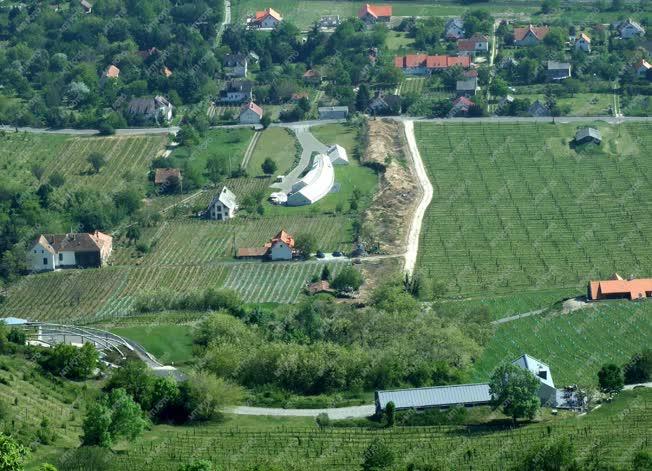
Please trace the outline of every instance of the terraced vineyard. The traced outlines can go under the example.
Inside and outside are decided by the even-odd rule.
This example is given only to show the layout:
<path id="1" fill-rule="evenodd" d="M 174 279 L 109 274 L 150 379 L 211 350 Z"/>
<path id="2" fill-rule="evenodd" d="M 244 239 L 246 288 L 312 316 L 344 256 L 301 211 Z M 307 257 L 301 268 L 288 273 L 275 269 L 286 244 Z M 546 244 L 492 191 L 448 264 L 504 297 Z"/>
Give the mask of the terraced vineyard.
<path id="1" fill-rule="evenodd" d="M 405 78 L 401 84 L 400 89 L 400 93 L 403 95 L 410 93 L 421 93 L 423 90 L 427 79 L 424 77 L 411 77 L 409 78 Z"/>
<path id="2" fill-rule="evenodd" d="M 145 469 L 176 470 L 180 464 L 200 459 L 209 460 L 220 469 L 348 470 L 361 469 L 364 451 L 373 440 L 379 439 L 394 453 L 396 469 L 403 469 L 411 463 L 419 470 L 427 464 L 433 467 L 427 469 L 492 470 L 516 469 L 528 452 L 539 449 L 544 445 L 565 438 L 572 442 L 580 462 L 592 461 L 604 465 L 612 465 L 620 469 L 628 469 L 636 451 L 651 449 L 649 424 L 652 419 L 652 394 L 646 390 L 622 395 L 615 404 L 607 406 L 608 411 L 599 410 L 580 418 L 573 417 L 514 429 L 459 427 L 419 427 L 378 430 L 328 428 L 322 429 L 281 428 L 268 430 L 241 428 L 234 429 L 198 427 L 181 434 L 167 434 L 165 439 L 151 441 L 143 440 L 117 459 L 116 468 L 132 471 Z"/>
<path id="3" fill-rule="evenodd" d="M 626 302 L 601 303 L 585 309 L 566 314 L 558 312 L 524 318 L 498 325 L 496 331 L 476 365 L 474 380 L 479 381 L 487 380 L 496 366 L 506 359 L 515 358 L 525 352 L 549 364 L 556 385 L 561 386 L 572 384 L 597 384 L 597 372 L 604 363 L 612 362 L 623 365 L 631 356 L 647 347 L 652 336 L 652 302 L 634 303 Z"/>
<path id="4" fill-rule="evenodd" d="M 433 200 L 425 215 L 421 237 L 418 264 L 427 276 L 448 282 L 449 293 L 511 292 L 525 288 L 572 288 L 583 290 L 588 279 L 608 276 L 614 272 L 648 277 L 652 264 L 652 218 L 644 217 L 652 208 L 652 125 L 646 123 L 621 125 L 620 129 L 598 124 L 603 136 L 603 145 L 598 149 L 577 151 L 568 147 L 577 126 L 544 124 L 449 124 L 417 123 L 415 127 L 417 138 L 434 190 Z"/>

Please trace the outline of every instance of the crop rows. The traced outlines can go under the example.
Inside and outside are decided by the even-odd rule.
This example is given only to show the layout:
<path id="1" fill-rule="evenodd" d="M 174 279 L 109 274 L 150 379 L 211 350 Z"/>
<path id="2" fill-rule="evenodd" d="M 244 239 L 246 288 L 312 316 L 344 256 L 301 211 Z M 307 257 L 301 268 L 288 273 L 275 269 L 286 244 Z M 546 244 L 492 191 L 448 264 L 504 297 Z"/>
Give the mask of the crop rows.
<path id="1" fill-rule="evenodd" d="M 310 281 L 312 277 L 320 274 L 325 264 L 321 262 L 289 262 L 287 263 L 245 263 L 233 265 L 225 282 L 225 287 L 233 289 L 239 293 L 246 302 L 267 302 L 292 303 L 296 301 L 302 290 Z M 345 264 L 341 262 L 328 264 L 332 274 L 336 275 Z"/>
<path id="2" fill-rule="evenodd" d="M 278 429 L 257 431 L 246 429 L 221 430 L 199 429 L 189 433 L 168 437 L 161 443 L 136 445 L 116 463 L 116 469 L 151 469 L 168 470 L 177 469 L 179 464 L 198 459 L 208 459 L 221 469 L 242 469 L 251 467 L 311 470 L 315 469 L 360 469 L 365 448 L 375 439 L 381 439 L 386 447 L 393 451 L 397 464 L 405 465 L 409 463 L 433 465 L 433 469 L 476 469 L 497 470 L 510 469 L 521 461 L 527 452 L 562 438 L 569 438 L 581 460 L 592 458 L 598 449 L 600 463 L 621 466 L 631 463 L 632 457 L 639 449 L 651 449 L 649 423 L 652 418 L 652 409 L 646 399 L 640 398 L 630 408 L 617 417 L 596 419 L 569 419 L 549 425 L 534 425 L 518 429 L 475 429 L 460 427 L 429 427 L 397 428 L 383 431 L 358 429 Z"/>
<path id="3" fill-rule="evenodd" d="M 418 94 L 422 92 L 424 88 L 426 82 L 426 78 L 422 77 L 418 77 L 416 78 L 408 78 L 404 79 L 402 83 L 401 82 L 400 93 L 403 95 L 410 93 L 414 93 Z"/>
<path id="4" fill-rule="evenodd" d="M 416 126 L 417 138 L 434 190 L 433 199 L 424 219 L 418 263 L 428 276 L 447 282 L 450 293 L 459 293 L 512 291 L 526 287 L 576 287 L 582 289 L 589 278 L 609 276 L 613 272 L 646 276 L 652 261 L 651 242 L 652 218 L 646 217 L 652 208 L 652 172 L 649 167 L 652 154 L 651 126 L 623 127 L 621 139 L 613 129 L 603 128 L 604 143 L 601 150 L 590 154 L 578 154 L 567 145 L 575 128 L 542 124 L 489 124 L 439 125 L 421 123 Z"/>

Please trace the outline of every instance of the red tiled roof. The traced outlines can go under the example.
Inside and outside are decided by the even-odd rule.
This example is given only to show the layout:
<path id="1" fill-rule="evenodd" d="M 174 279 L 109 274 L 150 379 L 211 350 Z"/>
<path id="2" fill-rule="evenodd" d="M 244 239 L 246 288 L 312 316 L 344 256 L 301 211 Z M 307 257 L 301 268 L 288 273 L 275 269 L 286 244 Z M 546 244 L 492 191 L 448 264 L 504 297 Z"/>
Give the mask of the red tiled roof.
<path id="1" fill-rule="evenodd" d="M 470 67 L 471 61 L 470 57 L 466 56 L 456 56 L 438 55 L 433 56 L 428 56 L 426 65 L 428 69 L 435 68 L 440 69 L 444 69 L 459 65 L 465 68 Z"/>
<path id="2" fill-rule="evenodd" d="M 264 256 L 267 252 L 268 248 L 266 247 L 256 247 L 254 248 L 239 248 L 237 251 L 237 257 L 260 257 Z"/>
<path id="3" fill-rule="evenodd" d="M 615 279 L 610 280 L 594 281 L 590 282 L 591 300 L 601 299 L 612 296 L 618 296 L 629 297 L 629 299 L 635 299 L 652 296 L 652 278 L 642 279 L 623 280 L 619 276 Z"/>
<path id="4" fill-rule="evenodd" d="M 290 247 L 293 248 L 295 244 L 295 239 L 284 230 L 281 230 L 271 241 L 272 244 L 277 241 L 281 241 L 285 243 Z"/>
<path id="5" fill-rule="evenodd" d="M 181 173 L 179 169 L 175 168 L 156 168 L 154 183 L 158 185 L 159 184 L 163 184 L 167 182 L 168 178 L 174 176 L 180 179 L 181 177 Z"/>
<path id="6" fill-rule="evenodd" d="M 474 104 L 470 99 L 464 96 L 461 96 L 453 101 L 452 104 L 455 106 L 463 106 L 468 108 Z"/>
<path id="7" fill-rule="evenodd" d="M 642 67 L 646 69 L 650 69 L 652 67 L 648 62 L 643 59 L 641 59 L 636 65 L 635 67 L 637 70 L 641 68 Z"/>
<path id="8" fill-rule="evenodd" d="M 457 42 L 457 49 L 461 51 L 474 51 L 475 47 L 476 41 L 472 39 L 459 39 Z"/>
<path id="9" fill-rule="evenodd" d="M 532 32 L 540 41 L 549 33 L 550 29 L 548 26 L 535 26 L 529 25 L 528 27 L 514 28 L 513 37 L 514 41 L 520 41 L 524 39 L 528 33 L 528 32 Z"/>
<path id="10" fill-rule="evenodd" d="M 310 294 L 316 294 L 322 292 L 332 292 L 334 291 L 330 288 L 330 284 L 329 281 L 325 280 L 321 280 L 316 282 L 309 285 L 307 289 Z"/>
<path id="11" fill-rule="evenodd" d="M 280 13 L 271 8 L 267 8 L 263 11 L 257 11 L 255 15 L 255 18 L 258 23 L 267 17 L 270 16 L 278 21 L 282 20 Z"/>
<path id="12" fill-rule="evenodd" d="M 478 71 L 475 69 L 469 69 L 471 70 L 464 71 L 463 74 L 464 77 L 471 78 L 478 77 Z"/>
<path id="13" fill-rule="evenodd" d="M 120 69 L 114 65 L 110 65 L 106 70 L 104 76 L 110 78 L 118 78 L 120 73 Z"/>
<path id="14" fill-rule="evenodd" d="M 262 117 L 263 113 L 263 109 L 252 101 L 247 103 L 246 103 L 242 106 L 241 111 L 241 113 L 248 109 L 249 109 L 255 112 L 258 116 Z"/>
<path id="15" fill-rule="evenodd" d="M 591 41 L 590 37 L 584 33 L 583 32 L 579 34 L 578 40 L 581 39 L 585 41 L 590 43 Z"/>
<path id="16" fill-rule="evenodd" d="M 392 17 L 392 5 L 374 5 L 366 4 L 361 7 L 358 13 L 358 18 L 363 18 L 367 15 L 373 16 L 374 18 L 385 17 Z"/>

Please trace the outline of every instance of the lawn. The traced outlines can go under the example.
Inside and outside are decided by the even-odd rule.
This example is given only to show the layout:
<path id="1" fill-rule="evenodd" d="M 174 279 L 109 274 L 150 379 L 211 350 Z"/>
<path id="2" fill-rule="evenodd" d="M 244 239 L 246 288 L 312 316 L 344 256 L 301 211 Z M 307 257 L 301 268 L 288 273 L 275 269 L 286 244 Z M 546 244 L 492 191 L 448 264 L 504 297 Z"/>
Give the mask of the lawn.
<path id="1" fill-rule="evenodd" d="M 403 54 L 409 53 L 413 51 L 413 38 L 408 37 L 408 33 L 395 31 L 390 31 L 387 36 L 385 43 L 386 46 L 390 51 L 399 52 Z"/>
<path id="2" fill-rule="evenodd" d="M 250 176 L 260 176 L 264 175 L 261 167 L 266 158 L 270 158 L 276 163 L 277 167 L 276 175 L 281 175 L 285 174 L 293 168 L 297 157 L 297 147 L 298 143 L 294 134 L 289 129 L 275 127 L 264 130 L 257 142 L 246 168 L 247 172 Z"/>
<path id="3" fill-rule="evenodd" d="M 598 371 L 604 363 L 613 362 L 621 366 L 634 354 L 649 346 L 649 340 L 652 336 L 652 302 L 639 302 L 622 301 L 601 303 L 565 315 L 555 310 L 551 314 L 537 315 L 499 324 L 493 337 L 475 367 L 474 381 L 485 381 L 498 364 L 527 353 L 551 366 L 554 383 L 559 387 L 571 384 L 596 385 Z"/>
<path id="4" fill-rule="evenodd" d="M 115 327 L 108 329 L 113 333 L 134 341 L 140 344 L 160 362 L 164 364 L 178 364 L 187 362 L 192 359 L 192 326 L 188 325 L 143 325 L 127 327 Z"/>
<path id="5" fill-rule="evenodd" d="M 614 272 L 648 277 L 652 261 L 651 243 L 648 235 L 652 227 L 652 219 L 646 216 L 652 207 L 652 187 L 649 183 L 652 154 L 652 125 L 646 123 L 615 126 L 597 124 L 603 135 L 603 145 L 574 150 L 568 147 L 577 125 L 529 124 L 451 124 L 417 123 L 415 127 L 417 141 L 434 189 L 433 200 L 425 214 L 421 235 L 418 265 L 425 275 L 446 282 L 449 294 L 511 293 L 525 289 L 534 290 L 565 288 L 582 292 L 588 280 L 607 277 Z"/>
<path id="6" fill-rule="evenodd" d="M 570 111 L 567 116 L 612 116 L 611 108 L 613 107 L 613 95 L 601 93 L 579 93 L 574 96 L 567 98 L 559 98 L 556 103 L 561 107 L 570 106 Z M 545 101 L 544 94 L 527 94 L 521 95 L 519 94 L 514 97 L 521 99 L 528 98 L 532 103 L 536 100 Z"/>

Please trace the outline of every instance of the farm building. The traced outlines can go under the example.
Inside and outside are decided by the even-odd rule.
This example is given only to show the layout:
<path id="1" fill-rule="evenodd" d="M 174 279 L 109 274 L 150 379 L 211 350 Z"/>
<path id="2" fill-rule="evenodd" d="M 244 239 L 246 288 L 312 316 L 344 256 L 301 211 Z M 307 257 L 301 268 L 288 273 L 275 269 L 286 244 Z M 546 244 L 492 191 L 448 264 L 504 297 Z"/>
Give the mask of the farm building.
<path id="1" fill-rule="evenodd" d="M 281 230 L 279 233 L 262 247 L 248 248 L 239 248 L 237 252 L 237 258 L 267 258 L 272 261 L 283 260 L 292 260 L 294 253 L 295 239 L 285 231 Z"/>
<path id="2" fill-rule="evenodd" d="M 454 40 L 464 38 L 465 34 L 464 23 L 461 18 L 450 18 L 445 25 L 445 35 L 447 39 Z"/>
<path id="3" fill-rule="evenodd" d="M 312 69 L 308 69 L 303 75 L 303 80 L 308 83 L 317 85 L 321 82 L 322 78 L 320 72 L 316 70 Z"/>
<path id="4" fill-rule="evenodd" d="M 252 101 L 250 101 L 242 106 L 239 116 L 239 122 L 242 124 L 259 124 L 262 118 L 263 114 L 263 109 Z"/>
<path id="5" fill-rule="evenodd" d="M 601 132 L 594 128 L 586 127 L 578 130 L 575 135 L 574 143 L 582 144 L 592 142 L 598 144 L 600 144 L 602 140 Z"/>
<path id="6" fill-rule="evenodd" d="M 591 281 L 589 283 L 587 293 L 587 299 L 591 301 L 610 299 L 625 299 L 634 300 L 652 297 L 652 278 L 640 279 L 623 279 L 619 274 L 614 274 L 611 280 Z"/>
<path id="7" fill-rule="evenodd" d="M 99 231 L 95 231 L 91 233 L 72 233 L 60 235 L 50 234 L 41 234 L 30 247 L 27 256 L 27 265 L 31 271 L 41 271 L 54 270 L 58 268 L 83 268 L 100 267 L 105 264 L 112 251 L 112 237 Z"/>
<path id="8" fill-rule="evenodd" d="M 480 88 L 478 85 L 478 79 L 475 77 L 471 78 L 467 78 L 463 80 L 458 80 L 456 83 L 456 92 L 458 96 L 468 96 L 466 97 L 474 96 Z"/>
<path id="9" fill-rule="evenodd" d="M 349 110 L 347 106 L 330 106 L 326 107 L 318 107 L 318 116 L 320 120 L 333 119 L 346 119 L 349 113 Z"/>
<path id="10" fill-rule="evenodd" d="M 330 287 L 329 281 L 325 280 L 322 280 L 309 284 L 306 289 L 307 293 L 311 295 L 315 295 L 321 293 L 333 293 L 336 291 Z"/>
<path id="11" fill-rule="evenodd" d="M 571 77 L 571 64 L 569 63 L 554 61 L 547 61 L 547 76 L 548 80 L 557 81 L 566 79 Z"/>
<path id="12" fill-rule="evenodd" d="M 253 81 L 248 80 L 230 80 L 220 92 L 220 97 L 218 101 L 228 103 L 240 103 L 252 100 Z"/>
<path id="13" fill-rule="evenodd" d="M 174 168 L 157 168 L 154 177 L 154 181 L 155 185 L 160 185 L 167 184 L 170 178 L 176 178 L 180 181 L 182 178 L 180 169 Z"/>
<path id="14" fill-rule="evenodd" d="M 446 70 L 454 66 L 460 66 L 463 68 L 468 68 L 472 65 L 470 57 L 466 56 L 432 55 L 420 54 L 409 54 L 405 56 L 395 56 L 394 61 L 395 67 L 399 68 L 407 75 L 423 75 L 437 71 Z"/>
<path id="15" fill-rule="evenodd" d="M 380 391 L 375 392 L 376 413 L 381 413 L 386 407 L 389 402 L 393 402 L 397 410 L 437 408 L 443 409 L 455 406 L 471 407 L 490 404 L 492 400 L 488 383 L 478 383 L 476 384 L 469 384 Z M 566 390 L 559 390 L 555 388 L 550 369 L 548 365 L 526 354 L 524 354 L 511 363 L 529 371 L 537 378 L 540 384 L 538 394 L 541 404 L 550 407 L 573 409 L 582 406 L 575 394 Z"/>
<path id="16" fill-rule="evenodd" d="M 275 28 L 283 19 L 279 12 L 271 8 L 267 8 L 263 11 L 257 11 L 254 18 L 252 19 L 251 23 L 258 28 L 271 29 Z"/>
<path id="17" fill-rule="evenodd" d="M 230 69 L 226 74 L 232 77 L 244 77 L 247 75 L 248 67 L 248 60 L 247 56 L 241 53 L 236 54 L 226 54 L 223 61 L 223 65 Z"/>
<path id="18" fill-rule="evenodd" d="M 152 98 L 133 98 L 129 103 L 127 109 L 127 113 L 133 116 L 138 116 L 144 119 L 149 119 L 169 121 L 172 117 L 173 113 L 173 105 L 165 98 L 161 96 L 156 96 Z"/>
<path id="19" fill-rule="evenodd" d="M 627 20 L 620 22 L 615 25 L 619 33 L 621 38 L 625 39 L 629 39 L 641 37 L 645 36 L 646 32 L 644 28 L 638 23 L 628 18 Z"/>
<path id="20" fill-rule="evenodd" d="M 327 150 L 327 154 L 330 160 L 333 165 L 348 165 L 349 162 L 346 150 L 341 146 L 336 144 L 331 146 Z"/>
<path id="21" fill-rule="evenodd" d="M 294 184 L 291 190 L 288 194 L 286 205 L 291 206 L 299 206 L 313 204 L 328 194 L 331 190 L 334 183 L 334 171 L 330 156 L 323 154 L 318 154 L 315 158 L 311 169 L 305 176 Z"/>
<path id="22" fill-rule="evenodd" d="M 389 22 L 391 18 L 392 14 L 392 5 L 376 5 L 364 4 L 361 8 L 358 13 L 358 18 L 364 22 L 368 24 L 373 24 L 377 22 Z"/>
<path id="23" fill-rule="evenodd" d="M 238 207 L 235 196 L 225 185 L 218 194 L 214 196 L 209 205 L 207 211 L 208 217 L 213 220 L 228 220 L 233 218 Z"/>
<path id="24" fill-rule="evenodd" d="M 84 11 L 84 13 L 88 14 L 92 12 L 92 5 L 86 0 L 81 0 L 80 3 Z"/>
<path id="25" fill-rule="evenodd" d="M 591 52 L 591 40 L 589 36 L 583 32 L 581 33 L 580 33 L 576 40 L 574 45 L 576 50 L 580 50 L 586 52 Z"/>
<path id="26" fill-rule="evenodd" d="M 513 41 L 515 46 L 535 46 L 541 44 L 544 38 L 549 34 L 550 30 L 549 26 L 534 26 L 530 25 L 527 27 L 514 28 L 513 35 Z"/>

